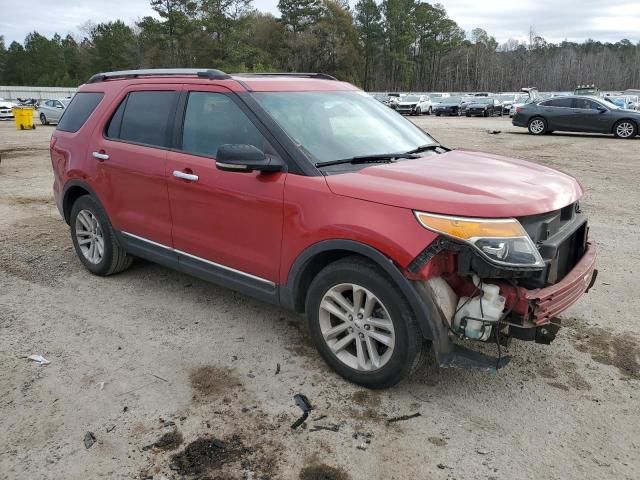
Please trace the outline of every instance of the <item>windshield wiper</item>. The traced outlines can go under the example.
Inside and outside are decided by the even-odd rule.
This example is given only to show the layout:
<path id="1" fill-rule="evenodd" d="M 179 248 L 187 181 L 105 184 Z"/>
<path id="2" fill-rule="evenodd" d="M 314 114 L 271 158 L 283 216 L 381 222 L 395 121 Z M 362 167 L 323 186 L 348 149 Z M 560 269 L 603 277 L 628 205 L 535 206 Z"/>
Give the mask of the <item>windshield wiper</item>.
<path id="1" fill-rule="evenodd" d="M 351 164 L 376 163 L 391 163 L 398 159 L 404 159 L 417 158 L 412 152 L 402 153 L 379 154 L 359 156 L 348 158 L 315 163 L 315 167 L 322 167 L 326 166 L 350 163 Z"/>
<path id="2" fill-rule="evenodd" d="M 415 154 L 430 150 L 433 150 L 441 147 L 437 144 L 426 144 L 404 153 L 409 154 Z"/>

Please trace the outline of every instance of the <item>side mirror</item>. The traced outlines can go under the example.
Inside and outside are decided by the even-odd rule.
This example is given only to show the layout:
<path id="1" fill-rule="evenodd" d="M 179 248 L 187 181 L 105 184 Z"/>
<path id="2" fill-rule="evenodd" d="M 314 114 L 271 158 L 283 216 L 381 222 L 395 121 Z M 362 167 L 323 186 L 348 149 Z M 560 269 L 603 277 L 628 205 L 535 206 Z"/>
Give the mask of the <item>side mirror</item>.
<path id="1" fill-rule="evenodd" d="M 267 155 L 255 146 L 244 144 L 225 144 L 218 148 L 216 159 L 216 166 L 219 170 L 248 173 L 253 171 L 270 172 L 282 171 L 284 166 L 275 158 Z"/>
<path id="2" fill-rule="evenodd" d="M 601 106 L 597 108 L 597 111 L 600 113 L 604 113 L 608 111 L 609 110 L 604 107 Z"/>

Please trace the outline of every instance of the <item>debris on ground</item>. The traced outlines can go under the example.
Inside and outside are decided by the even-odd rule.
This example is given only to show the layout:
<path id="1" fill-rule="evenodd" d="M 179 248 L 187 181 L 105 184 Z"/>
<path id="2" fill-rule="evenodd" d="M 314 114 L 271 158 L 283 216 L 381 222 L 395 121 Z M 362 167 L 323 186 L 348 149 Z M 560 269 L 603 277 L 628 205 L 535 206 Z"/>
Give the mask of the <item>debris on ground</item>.
<path id="1" fill-rule="evenodd" d="M 171 463 L 169 467 L 182 475 L 198 475 L 209 469 L 216 469 L 227 463 L 235 460 L 237 456 L 246 452 L 239 438 L 234 436 L 229 442 L 225 442 L 216 438 L 201 438 L 189 444 L 183 451 L 173 455 L 171 458 Z"/>
<path id="2" fill-rule="evenodd" d="M 490 129 L 486 132 L 489 134 L 500 134 L 501 132 L 501 130 L 494 130 Z"/>
<path id="3" fill-rule="evenodd" d="M 480 455 L 486 455 L 490 453 L 488 450 L 484 449 L 476 449 L 476 453 Z"/>
<path id="4" fill-rule="evenodd" d="M 98 384 L 99 388 L 99 390 L 103 390 L 105 385 L 105 384 L 104 380 L 103 382 L 101 382 Z"/>
<path id="5" fill-rule="evenodd" d="M 84 437 L 84 445 L 86 449 L 88 449 L 92 447 L 96 441 L 96 438 L 93 432 L 87 431 Z"/>
<path id="6" fill-rule="evenodd" d="M 174 450 L 178 448 L 183 442 L 183 437 L 181 433 L 175 428 L 173 431 L 166 433 L 160 437 L 157 441 L 149 445 L 144 446 L 141 450 L 148 450 L 152 448 L 156 448 L 167 451 Z"/>
<path id="7" fill-rule="evenodd" d="M 409 415 L 404 415 L 396 417 L 389 418 L 386 423 L 392 423 L 402 421 L 404 421 L 419 417 L 421 416 L 421 412 L 417 412 Z"/>
<path id="8" fill-rule="evenodd" d="M 313 432 L 324 430 L 334 432 L 338 432 L 340 428 L 340 424 L 329 424 L 325 425 L 315 425 L 308 431 Z"/>
<path id="9" fill-rule="evenodd" d="M 362 441 L 358 446 L 357 444 L 356 448 L 363 451 L 367 450 L 367 447 L 371 444 L 371 440 L 373 436 L 373 434 L 369 432 L 355 432 L 352 437 L 356 440 L 357 440 L 361 439 Z"/>
<path id="10" fill-rule="evenodd" d="M 302 394 L 294 394 L 294 400 L 296 404 L 303 412 L 302 416 L 291 425 L 291 429 L 296 429 L 302 425 L 306 420 L 308 418 L 309 414 L 313 407 L 306 396 Z"/>
<path id="11" fill-rule="evenodd" d="M 116 427 L 116 425 L 114 424 L 107 424 L 105 428 L 106 432 L 109 433 L 115 429 Z"/>
<path id="12" fill-rule="evenodd" d="M 276 368 L 275 375 L 278 375 L 280 373 L 281 369 L 281 367 L 280 363 L 277 363 Z"/>
<path id="13" fill-rule="evenodd" d="M 28 359 L 39 363 L 40 366 L 42 366 L 50 364 L 51 362 L 47 360 L 47 359 L 40 355 L 35 355 L 35 354 L 27 357 Z"/>

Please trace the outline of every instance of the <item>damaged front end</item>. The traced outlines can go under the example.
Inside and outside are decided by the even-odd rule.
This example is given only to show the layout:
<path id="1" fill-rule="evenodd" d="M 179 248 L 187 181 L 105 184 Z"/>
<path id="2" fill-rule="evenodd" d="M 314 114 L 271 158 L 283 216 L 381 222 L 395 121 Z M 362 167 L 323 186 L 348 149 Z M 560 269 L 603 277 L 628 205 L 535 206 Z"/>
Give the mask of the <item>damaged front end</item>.
<path id="1" fill-rule="evenodd" d="M 509 359 L 492 359 L 485 355 L 470 351 L 451 341 L 451 337 L 506 345 L 511 338 L 547 344 L 553 341 L 560 327 L 560 320 L 556 317 L 574 303 L 591 288 L 597 275 L 595 246 L 588 241 L 588 227 L 587 220 L 577 202 L 552 212 L 513 219 L 478 219 L 415 213 L 422 226 L 440 234 L 438 238 L 414 259 L 407 269 L 407 273 L 423 298 L 436 306 L 443 327 L 440 338 L 433 340 L 440 366 L 472 366 L 501 368 Z"/>

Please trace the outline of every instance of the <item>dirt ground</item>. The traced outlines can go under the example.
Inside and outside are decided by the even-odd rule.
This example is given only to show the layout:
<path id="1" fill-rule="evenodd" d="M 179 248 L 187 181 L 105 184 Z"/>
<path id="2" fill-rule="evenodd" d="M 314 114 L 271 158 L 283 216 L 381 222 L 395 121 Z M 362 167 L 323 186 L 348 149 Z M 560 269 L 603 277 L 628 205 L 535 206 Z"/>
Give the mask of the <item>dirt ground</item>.
<path id="1" fill-rule="evenodd" d="M 380 392 L 364 391 L 340 379 L 318 357 L 308 341 L 300 317 L 252 299 L 147 262 L 138 261 L 128 272 L 108 278 L 94 277 L 84 270 L 73 252 L 67 226 L 60 219 L 51 196 L 52 177 L 47 148 L 52 126 L 21 132 L 8 122 L 0 125 L 0 479 L 297 479 L 308 480 L 383 479 L 637 479 L 640 470 L 639 315 L 640 234 L 639 217 L 640 139 L 624 141 L 605 136 L 558 134 L 537 138 L 511 126 L 509 119 L 422 117 L 414 120 L 446 145 L 525 158 L 577 175 L 587 190 L 582 206 L 591 216 L 591 234 L 600 247 L 599 278 L 589 295 L 562 316 L 565 327 L 551 347 L 515 342 L 508 349 L 513 362 L 495 376 L 487 372 L 428 369 L 392 389 Z M 290 426 L 301 413 L 292 396 L 303 392 L 315 407 L 304 427 L 292 432 Z M 25 357 L 40 353 L 52 363 L 42 367 Z M 391 423 L 390 418 L 417 413 L 421 415 Z"/>

